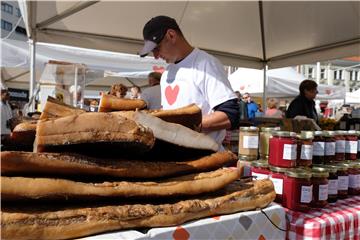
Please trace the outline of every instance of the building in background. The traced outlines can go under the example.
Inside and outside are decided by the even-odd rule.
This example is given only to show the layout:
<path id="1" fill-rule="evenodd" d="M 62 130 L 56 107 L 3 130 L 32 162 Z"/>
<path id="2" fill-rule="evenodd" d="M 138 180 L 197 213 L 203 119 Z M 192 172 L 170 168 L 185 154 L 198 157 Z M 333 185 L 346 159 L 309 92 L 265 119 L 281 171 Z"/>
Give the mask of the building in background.
<path id="1" fill-rule="evenodd" d="M 316 81 L 317 83 L 338 86 L 343 86 L 346 88 L 346 92 L 352 92 L 360 89 L 360 56 L 352 57 L 318 63 L 302 65 L 298 67 L 300 73 L 304 75 L 309 79 Z"/>
<path id="2" fill-rule="evenodd" d="M 21 12 L 19 8 L 18 3 L 17 1 L 1 1 L 1 38 L 13 39 L 23 41 L 27 41 L 27 36 L 24 22 L 21 16 Z"/>

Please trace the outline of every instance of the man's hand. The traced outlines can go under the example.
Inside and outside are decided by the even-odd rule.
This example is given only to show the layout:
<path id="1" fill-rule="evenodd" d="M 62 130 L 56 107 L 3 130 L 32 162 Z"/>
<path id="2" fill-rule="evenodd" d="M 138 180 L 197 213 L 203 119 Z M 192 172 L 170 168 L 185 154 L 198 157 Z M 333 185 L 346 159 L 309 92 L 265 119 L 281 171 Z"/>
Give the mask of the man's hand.
<path id="1" fill-rule="evenodd" d="M 216 111 L 208 115 L 203 116 L 202 123 L 202 131 L 204 132 L 220 130 L 225 129 L 230 129 L 231 127 L 231 123 L 227 115 L 223 112 L 219 111 Z"/>

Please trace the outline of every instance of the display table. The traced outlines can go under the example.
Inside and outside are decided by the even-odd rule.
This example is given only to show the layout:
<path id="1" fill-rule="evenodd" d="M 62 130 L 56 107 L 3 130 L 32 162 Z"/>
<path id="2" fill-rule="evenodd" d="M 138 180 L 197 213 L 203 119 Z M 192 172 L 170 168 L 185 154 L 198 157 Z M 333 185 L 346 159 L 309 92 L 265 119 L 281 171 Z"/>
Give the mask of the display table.
<path id="1" fill-rule="evenodd" d="M 305 213 L 293 211 L 286 209 L 287 217 L 290 221 L 289 230 L 287 233 L 287 239 L 360 239 L 360 196 L 355 196 L 343 200 L 339 200 L 333 204 L 329 204 L 327 207 L 319 209 L 315 209 Z"/>
<path id="2" fill-rule="evenodd" d="M 83 238 L 87 240 L 104 239 L 115 239 L 119 240 L 124 239 L 166 239 L 183 240 L 192 239 L 196 240 L 207 239 L 247 239 L 251 240 L 280 239 L 284 239 L 287 233 L 274 227 L 271 223 L 261 211 L 247 211 L 233 214 L 207 218 L 186 223 L 182 225 L 174 227 L 152 228 L 144 233 L 143 232 L 131 230 L 127 231 L 122 231 L 104 234 Z M 270 219 L 278 226 L 282 229 L 286 228 L 285 209 L 277 204 L 272 204 L 263 210 Z"/>

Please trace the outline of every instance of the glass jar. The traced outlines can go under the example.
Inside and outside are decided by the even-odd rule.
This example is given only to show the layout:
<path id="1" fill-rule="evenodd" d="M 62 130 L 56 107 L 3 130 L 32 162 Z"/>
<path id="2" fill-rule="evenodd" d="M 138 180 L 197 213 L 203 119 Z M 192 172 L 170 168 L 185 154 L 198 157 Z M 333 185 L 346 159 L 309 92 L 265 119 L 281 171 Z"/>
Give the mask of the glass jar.
<path id="1" fill-rule="evenodd" d="M 360 131 L 357 131 L 358 141 L 358 146 L 357 155 L 357 159 L 360 160 Z"/>
<path id="2" fill-rule="evenodd" d="M 285 176 L 285 172 L 289 170 L 288 168 L 285 168 L 270 166 L 270 180 L 273 182 L 275 191 L 276 193 L 276 197 L 275 202 L 282 204 L 283 200 L 283 184 Z"/>
<path id="3" fill-rule="evenodd" d="M 328 197 L 328 181 L 329 173 L 327 169 L 325 168 L 317 167 L 313 167 L 312 170 L 312 176 L 311 181 L 313 185 L 313 198 L 311 204 L 312 207 L 320 208 L 326 206 L 328 202 L 327 203 Z"/>
<path id="4" fill-rule="evenodd" d="M 297 143 L 296 138 L 291 132 L 283 131 L 278 131 L 273 133 L 273 137 L 269 141 L 269 160 L 268 160 L 270 165 L 278 167 L 291 168 L 296 166 L 297 148 Z"/>
<path id="5" fill-rule="evenodd" d="M 313 158 L 312 160 L 313 164 L 324 164 L 325 160 L 325 140 L 322 131 L 315 131 L 314 135 L 313 144 Z"/>
<path id="6" fill-rule="evenodd" d="M 358 138 L 356 131 L 352 130 L 349 130 L 345 135 L 345 156 L 346 160 L 357 160 Z"/>
<path id="7" fill-rule="evenodd" d="M 349 164 L 350 166 L 348 170 L 349 176 L 349 189 L 348 193 L 351 195 L 360 195 L 360 162 L 352 162 Z"/>
<path id="8" fill-rule="evenodd" d="M 335 161 L 335 150 L 336 144 L 335 139 L 335 135 L 333 131 L 328 131 L 324 132 L 325 150 L 325 154 L 324 163 L 330 163 Z"/>
<path id="9" fill-rule="evenodd" d="M 326 165 L 326 169 L 329 171 L 328 184 L 328 201 L 329 203 L 333 203 L 337 201 L 338 189 L 338 184 L 337 167 L 333 165 Z"/>
<path id="10" fill-rule="evenodd" d="M 338 198 L 342 199 L 347 198 L 348 194 L 349 179 L 348 172 L 348 167 L 346 164 L 342 163 L 343 164 L 338 164 L 336 165 L 337 169 L 338 181 Z"/>
<path id="11" fill-rule="evenodd" d="M 297 158 L 296 165 L 299 166 L 306 167 L 310 167 L 312 164 L 313 145 L 312 141 L 313 139 L 313 132 L 309 131 L 302 131 L 300 136 L 298 137 L 297 154 Z"/>
<path id="12" fill-rule="evenodd" d="M 345 161 L 345 131 L 336 131 L 335 134 L 336 147 L 335 148 L 335 161 L 337 162 L 341 162 Z"/>
<path id="13" fill-rule="evenodd" d="M 285 172 L 286 178 L 285 176 L 284 181 L 283 206 L 289 209 L 297 211 L 305 211 L 309 210 L 311 201 L 312 201 L 313 188 L 311 180 L 311 172 L 307 171 L 303 169 L 293 169 Z"/>
<path id="14" fill-rule="evenodd" d="M 265 179 L 269 178 L 270 170 L 269 171 L 269 166 L 267 162 L 268 161 L 262 160 L 258 160 L 260 161 L 253 161 L 251 164 L 251 172 L 252 176 L 255 176 L 257 180 Z"/>
<path id="15" fill-rule="evenodd" d="M 267 160 L 269 156 L 269 140 L 272 136 L 272 133 L 279 128 L 262 127 L 259 136 L 260 134 L 259 150 L 259 154 L 261 159 L 265 159 Z"/>
<path id="16" fill-rule="evenodd" d="M 258 156 L 258 152 L 259 136 L 258 134 L 259 130 L 257 127 L 240 127 L 239 134 L 239 159 L 244 160 L 256 160 Z"/>

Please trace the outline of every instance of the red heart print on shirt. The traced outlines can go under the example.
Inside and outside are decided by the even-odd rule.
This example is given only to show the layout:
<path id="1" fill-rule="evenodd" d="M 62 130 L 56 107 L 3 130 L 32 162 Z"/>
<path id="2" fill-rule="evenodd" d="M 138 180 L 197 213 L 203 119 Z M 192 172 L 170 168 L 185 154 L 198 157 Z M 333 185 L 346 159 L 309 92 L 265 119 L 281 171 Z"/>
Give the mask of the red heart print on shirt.
<path id="1" fill-rule="evenodd" d="M 169 84 L 165 89 L 165 96 L 169 105 L 173 105 L 176 101 L 179 91 L 179 86 L 177 85 L 176 84 L 174 88 L 172 88 Z"/>

